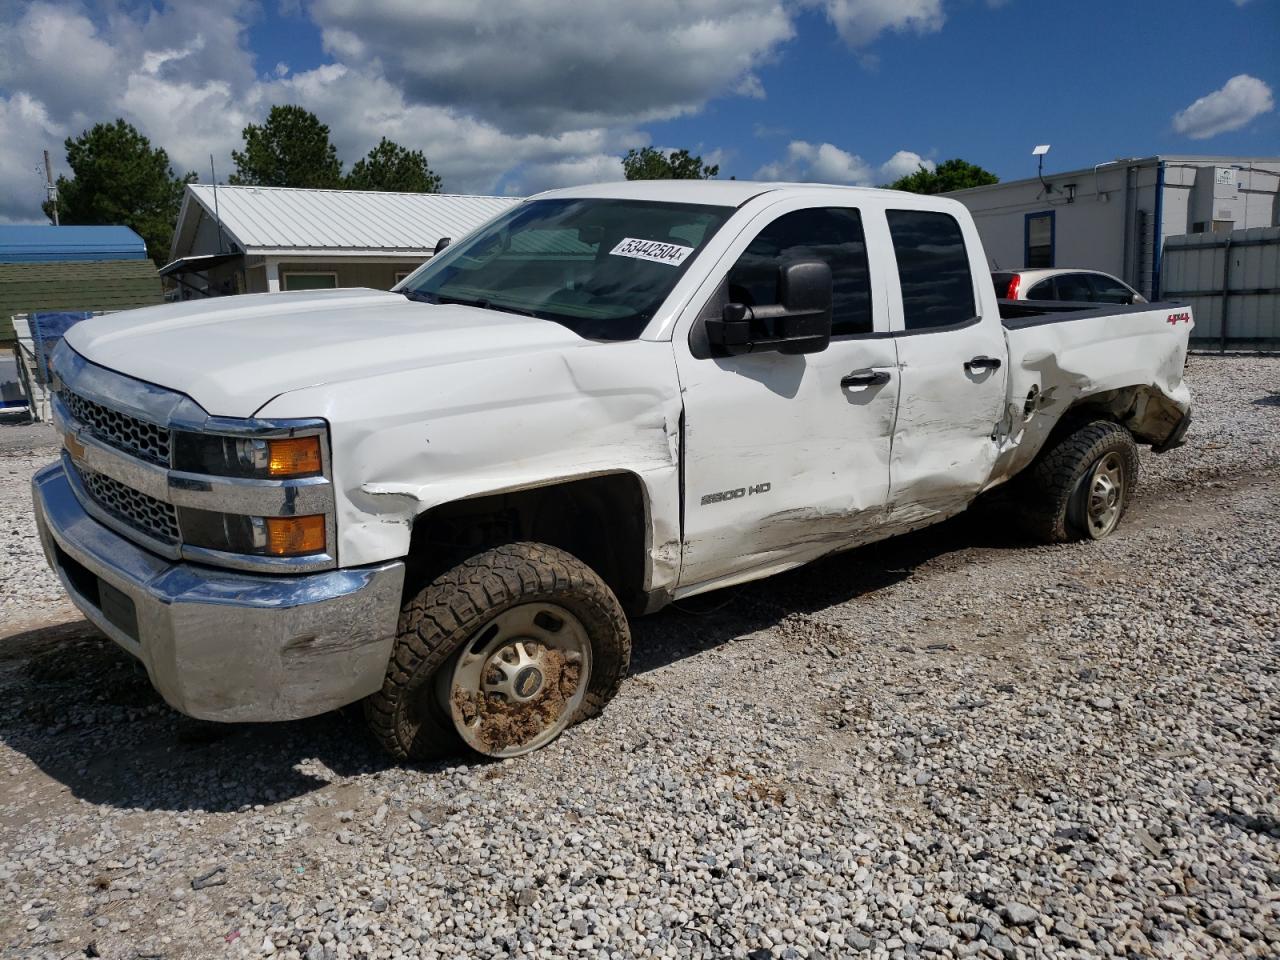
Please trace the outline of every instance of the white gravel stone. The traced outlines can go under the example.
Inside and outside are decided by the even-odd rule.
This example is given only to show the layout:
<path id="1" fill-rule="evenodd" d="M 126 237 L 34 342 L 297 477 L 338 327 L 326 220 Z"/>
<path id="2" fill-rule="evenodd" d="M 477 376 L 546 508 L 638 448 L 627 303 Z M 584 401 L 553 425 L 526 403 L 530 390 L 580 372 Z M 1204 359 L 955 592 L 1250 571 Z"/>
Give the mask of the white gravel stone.
<path id="1" fill-rule="evenodd" d="M 1163 956 L 1196 958 L 1280 956 L 1280 500 L 1280 359 L 1192 357 L 1188 371 L 1197 407 L 1187 446 L 1159 457 L 1144 452 L 1138 498 L 1118 535 L 1100 543 L 1037 548 L 1020 539 L 998 499 L 940 527 L 637 620 L 633 674 L 609 709 L 531 758 L 391 767 L 366 740 L 358 710 L 283 725 L 217 726 L 179 717 L 156 697 L 141 666 L 80 622 L 44 565 L 30 512 L 29 476 L 56 451 L 50 430 L 0 425 L 0 954 L 18 957 L 134 956 L 295 958 L 594 957 L 822 958 Z M 192 889 L 192 881 L 221 865 L 226 882 Z"/>

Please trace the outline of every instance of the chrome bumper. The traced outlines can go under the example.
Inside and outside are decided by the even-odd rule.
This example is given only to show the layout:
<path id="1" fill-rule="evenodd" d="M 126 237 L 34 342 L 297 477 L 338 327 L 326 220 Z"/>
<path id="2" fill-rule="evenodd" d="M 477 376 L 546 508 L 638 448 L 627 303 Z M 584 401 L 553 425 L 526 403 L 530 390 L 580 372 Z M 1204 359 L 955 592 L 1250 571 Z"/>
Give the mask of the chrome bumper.
<path id="1" fill-rule="evenodd" d="M 196 718 L 221 721 L 269 721 L 295 719 L 322 713 L 369 695 L 381 686 L 392 650 L 404 576 L 402 562 L 295 576 L 248 574 L 171 561 L 148 552 L 104 526 L 88 514 L 75 497 L 61 463 L 42 469 L 33 479 L 35 510 L 44 553 L 76 606 L 109 637 L 143 662 L 156 689 L 173 708 Z"/>

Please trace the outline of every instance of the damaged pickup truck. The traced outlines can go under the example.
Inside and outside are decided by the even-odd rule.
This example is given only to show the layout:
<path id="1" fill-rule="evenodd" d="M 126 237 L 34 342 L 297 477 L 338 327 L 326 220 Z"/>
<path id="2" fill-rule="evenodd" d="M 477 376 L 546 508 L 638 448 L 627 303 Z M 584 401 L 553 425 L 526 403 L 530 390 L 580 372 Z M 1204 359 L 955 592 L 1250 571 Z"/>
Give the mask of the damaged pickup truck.
<path id="1" fill-rule="evenodd" d="M 638 182 L 552 191 L 523 202 L 437 255 L 389 293 L 363 289 L 244 296 L 149 308 L 90 320 L 73 328 L 53 356 L 56 422 L 66 441 L 59 460 L 33 479 L 38 521 L 48 559 L 84 615 L 144 663 L 155 687 L 177 711 L 216 721 L 299 719 L 361 700 L 377 741 L 398 759 L 467 747 L 494 757 L 531 752 L 606 705 L 629 668 L 629 619 L 680 598 L 768 576 L 832 553 L 940 522 L 1007 483 L 1013 512 L 1044 542 L 1107 537 L 1120 522 L 1138 481 L 1138 442 L 1163 450 L 1182 442 L 1191 404 L 1182 376 L 1192 316 L 1185 308 L 1157 304 L 1038 314 L 1036 304 L 999 304 L 969 212 L 949 199 L 852 188 L 734 182 Z"/>

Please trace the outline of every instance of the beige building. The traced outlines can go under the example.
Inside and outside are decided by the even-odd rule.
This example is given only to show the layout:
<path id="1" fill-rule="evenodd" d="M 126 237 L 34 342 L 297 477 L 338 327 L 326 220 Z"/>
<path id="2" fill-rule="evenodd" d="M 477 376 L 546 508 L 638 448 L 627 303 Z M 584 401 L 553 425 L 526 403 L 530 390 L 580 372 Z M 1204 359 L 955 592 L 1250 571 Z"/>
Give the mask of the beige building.
<path id="1" fill-rule="evenodd" d="M 520 198 L 191 184 L 186 188 L 167 264 L 159 272 L 170 285 L 170 298 L 189 299 L 230 294 L 344 287 L 389 288 L 431 256 L 442 238 L 458 239 L 518 202 Z"/>

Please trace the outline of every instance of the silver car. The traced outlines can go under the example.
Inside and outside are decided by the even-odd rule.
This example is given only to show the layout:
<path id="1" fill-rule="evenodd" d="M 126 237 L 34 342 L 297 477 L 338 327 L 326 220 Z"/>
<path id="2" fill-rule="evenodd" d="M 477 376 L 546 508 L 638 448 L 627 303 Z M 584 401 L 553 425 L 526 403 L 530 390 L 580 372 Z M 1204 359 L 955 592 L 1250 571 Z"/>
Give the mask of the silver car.
<path id="1" fill-rule="evenodd" d="M 1099 271 L 1071 269 L 1022 269 L 1011 271 L 998 271 L 991 273 L 998 299 L 1085 302 L 1116 304 L 1139 304 L 1149 302 L 1141 294 L 1116 277 Z"/>

